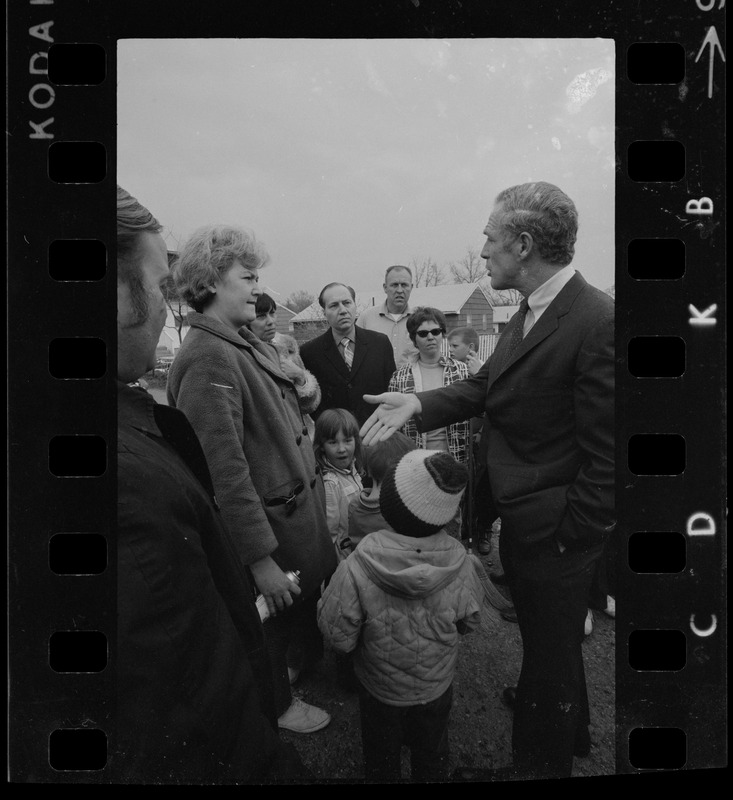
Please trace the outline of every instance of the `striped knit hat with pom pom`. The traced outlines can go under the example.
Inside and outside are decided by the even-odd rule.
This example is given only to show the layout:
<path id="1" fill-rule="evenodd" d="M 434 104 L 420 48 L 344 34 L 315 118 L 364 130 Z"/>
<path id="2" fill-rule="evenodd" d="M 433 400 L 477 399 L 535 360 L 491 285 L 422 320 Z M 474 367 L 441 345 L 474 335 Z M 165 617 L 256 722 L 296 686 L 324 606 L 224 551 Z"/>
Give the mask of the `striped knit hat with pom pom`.
<path id="1" fill-rule="evenodd" d="M 445 527 L 457 514 L 461 497 L 466 486 L 468 477 L 467 469 L 446 452 L 418 449 L 407 453 L 385 476 L 380 489 L 380 510 L 386 521 L 396 532 L 407 536 L 418 537 L 430 536 Z"/>

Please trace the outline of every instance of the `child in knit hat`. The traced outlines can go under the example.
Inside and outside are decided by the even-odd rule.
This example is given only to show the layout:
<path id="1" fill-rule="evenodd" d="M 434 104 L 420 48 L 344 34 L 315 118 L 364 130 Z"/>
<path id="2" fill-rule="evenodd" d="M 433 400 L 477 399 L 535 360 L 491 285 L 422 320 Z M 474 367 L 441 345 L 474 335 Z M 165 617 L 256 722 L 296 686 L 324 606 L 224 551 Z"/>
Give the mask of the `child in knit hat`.
<path id="1" fill-rule="evenodd" d="M 407 453 L 389 470 L 381 484 L 380 510 L 389 527 L 366 536 L 352 554 L 338 566 L 319 604 L 318 620 L 322 632 L 337 652 L 354 652 L 354 671 L 360 683 L 359 694 L 365 778 L 370 782 L 400 781 L 401 745 L 408 744 L 411 754 L 411 778 L 416 781 L 448 780 L 448 726 L 459 635 L 477 627 L 483 596 L 482 586 L 462 544 L 443 530 L 456 514 L 468 477 L 467 469 L 446 452 L 419 449 Z"/>

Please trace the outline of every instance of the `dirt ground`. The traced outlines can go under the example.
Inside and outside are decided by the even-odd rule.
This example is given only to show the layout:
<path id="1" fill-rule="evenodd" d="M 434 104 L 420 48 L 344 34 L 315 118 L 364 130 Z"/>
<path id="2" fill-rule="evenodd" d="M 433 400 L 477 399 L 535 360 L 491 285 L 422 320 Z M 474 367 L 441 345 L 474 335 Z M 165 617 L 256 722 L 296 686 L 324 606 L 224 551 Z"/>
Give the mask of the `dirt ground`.
<path id="1" fill-rule="evenodd" d="M 460 643 L 450 727 L 451 767 L 496 768 L 511 764 L 511 736 L 512 712 L 501 702 L 501 693 L 505 687 L 516 684 L 521 662 L 521 641 L 517 625 L 504 620 L 485 607 L 480 628 L 463 638 Z M 283 737 L 294 744 L 306 764 L 320 781 L 359 782 L 363 777 L 357 695 L 342 690 L 336 682 L 333 654 L 327 650 L 324 660 L 294 686 L 294 694 L 330 712 L 333 720 L 324 730 L 308 735 L 283 732 Z M 595 612 L 594 631 L 585 639 L 583 648 L 591 714 L 590 732 L 592 744 L 590 757 L 575 760 L 572 777 L 610 775 L 615 773 L 615 704 L 614 621 L 601 612 Z M 482 558 L 487 570 L 502 571 L 498 556 L 498 535 L 494 534 L 492 554 Z M 409 775 L 406 751 L 403 750 L 403 778 Z"/>

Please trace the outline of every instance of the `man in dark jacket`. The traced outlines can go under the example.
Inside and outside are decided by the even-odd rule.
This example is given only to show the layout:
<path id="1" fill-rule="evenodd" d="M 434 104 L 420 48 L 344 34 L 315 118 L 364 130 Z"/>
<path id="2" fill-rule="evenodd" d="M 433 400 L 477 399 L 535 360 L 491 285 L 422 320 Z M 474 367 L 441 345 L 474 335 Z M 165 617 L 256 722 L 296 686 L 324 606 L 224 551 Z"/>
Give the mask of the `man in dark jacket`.
<path id="1" fill-rule="evenodd" d="M 525 297 L 490 358 L 475 375 L 445 388 L 412 395 L 385 394 L 370 401 L 383 403 L 363 428 L 365 446 L 400 428 L 408 417 L 418 414 L 422 428 L 428 430 L 485 412 L 481 448 L 490 487 L 485 496 L 501 519 L 500 556 L 512 595 L 523 642 L 523 661 L 514 703 L 513 766 L 502 773 L 474 776 L 480 779 L 570 777 L 574 757 L 590 754 L 589 711 L 581 648 L 591 580 L 605 542 L 614 527 L 614 304 L 610 297 L 588 284 L 571 265 L 579 220 L 573 201 L 554 185 L 538 181 L 501 191 L 484 232 L 487 240 L 483 250 L 494 290 L 515 288 Z"/>
<path id="2" fill-rule="evenodd" d="M 361 425 L 370 415 L 372 408 L 363 398 L 364 393 L 377 394 L 385 391 L 395 370 L 394 352 L 390 340 L 385 334 L 355 326 L 356 315 L 355 296 L 353 288 L 340 283 L 331 283 L 324 287 L 319 296 L 319 302 L 330 327 L 323 334 L 301 345 L 301 356 L 306 368 L 316 377 L 322 392 L 321 403 L 312 416 L 316 419 L 323 410 L 331 408 L 345 408 L 353 414 Z"/>
<path id="3" fill-rule="evenodd" d="M 117 205 L 118 287 L 118 504 L 117 527 L 118 625 L 116 669 L 118 684 L 116 729 L 111 736 L 111 770 L 118 783 L 240 783 L 307 780 L 307 773 L 295 751 L 279 741 L 261 624 L 250 583 L 237 557 L 218 510 L 204 454 L 190 424 L 181 412 L 158 403 L 134 382 L 155 365 L 155 350 L 167 311 L 162 292 L 168 273 L 167 253 L 160 226 L 148 210 L 118 186 Z"/>

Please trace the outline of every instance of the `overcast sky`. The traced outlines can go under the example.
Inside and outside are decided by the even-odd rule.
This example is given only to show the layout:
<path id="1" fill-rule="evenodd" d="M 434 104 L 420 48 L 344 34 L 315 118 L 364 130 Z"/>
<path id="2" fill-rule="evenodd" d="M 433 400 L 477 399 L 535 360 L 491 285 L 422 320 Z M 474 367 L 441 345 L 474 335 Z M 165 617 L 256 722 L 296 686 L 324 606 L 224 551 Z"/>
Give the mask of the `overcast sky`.
<path id="1" fill-rule="evenodd" d="M 164 226 L 169 249 L 178 249 L 198 225 L 226 222 L 250 228 L 267 247 L 272 261 L 261 273 L 261 283 L 281 302 L 299 288 L 315 294 L 329 281 L 340 279 L 362 292 L 380 289 L 386 266 L 431 258 L 441 267 L 462 258 L 469 247 L 480 251 L 486 238 L 481 234 L 499 190 L 530 180 L 548 180 L 566 191 L 579 207 L 580 229 L 574 265 L 601 290 L 614 284 L 614 42 L 602 39 L 193 39 L 135 40 L 118 43 L 118 182 L 152 211 Z"/>

